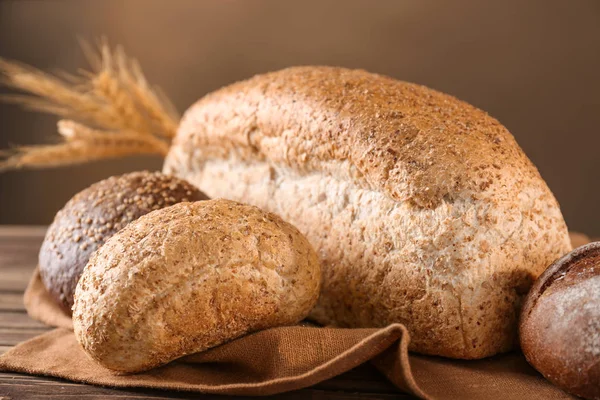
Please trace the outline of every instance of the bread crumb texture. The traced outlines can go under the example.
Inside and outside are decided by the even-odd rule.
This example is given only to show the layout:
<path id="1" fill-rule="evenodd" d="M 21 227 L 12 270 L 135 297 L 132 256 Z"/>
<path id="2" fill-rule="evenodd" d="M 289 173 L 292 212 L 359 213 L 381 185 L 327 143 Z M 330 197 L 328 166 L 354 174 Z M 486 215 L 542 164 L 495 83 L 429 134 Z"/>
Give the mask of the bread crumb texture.
<path id="1" fill-rule="evenodd" d="M 131 223 L 107 241 L 91 258 L 76 289 L 73 318 L 76 337 L 86 352 L 101 365 L 116 371 L 129 372 L 143 371 L 183 356 L 210 348 L 250 332 L 275 326 L 293 324 L 305 318 L 317 301 L 321 275 L 318 257 L 304 236 L 295 228 L 277 216 L 254 207 L 227 200 L 210 200 L 192 203 L 182 203 L 150 213 Z"/>
<path id="2" fill-rule="evenodd" d="M 412 332 L 411 351 L 457 358 L 481 358 L 512 349 L 517 342 L 517 321 L 521 300 L 535 278 L 555 259 L 571 249 L 567 229 L 557 202 L 539 174 L 504 126 L 486 113 L 451 96 L 427 88 L 359 70 L 327 67 L 296 67 L 259 76 L 218 90 L 201 99 L 186 112 L 164 166 L 164 171 L 188 179 L 212 196 L 247 202 L 276 213 L 299 228 L 316 249 L 322 263 L 323 287 L 319 302 L 310 316 L 321 323 L 347 327 L 377 327 L 400 321 Z"/>

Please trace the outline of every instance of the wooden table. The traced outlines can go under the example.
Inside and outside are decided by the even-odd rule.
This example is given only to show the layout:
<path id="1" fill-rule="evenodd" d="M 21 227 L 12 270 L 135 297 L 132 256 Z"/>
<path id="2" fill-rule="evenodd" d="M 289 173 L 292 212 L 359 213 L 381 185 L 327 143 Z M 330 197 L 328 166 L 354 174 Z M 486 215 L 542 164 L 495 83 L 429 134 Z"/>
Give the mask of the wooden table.
<path id="1" fill-rule="evenodd" d="M 45 227 L 0 226 L 0 355 L 15 345 L 51 329 L 43 324 L 28 317 L 22 302 L 23 293 L 32 272 L 37 262 L 38 251 L 45 232 Z M 233 397 L 210 395 L 197 395 L 179 392 L 151 390 L 125 390 L 104 388 L 81 384 L 77 384 L 58 379 L 32 376 L 13 373 L 0 373 L 0 400 L 17 399 L 117 399 L 158 399 L 175 398 L 224 399 Z M 357 399 L 361 398 L 378 399 L 414 398 L 401 393 L 391 384 L 370 364 L 365 364 L 346 373 L 312 387 L 271 397 L 287 399 Z"/>

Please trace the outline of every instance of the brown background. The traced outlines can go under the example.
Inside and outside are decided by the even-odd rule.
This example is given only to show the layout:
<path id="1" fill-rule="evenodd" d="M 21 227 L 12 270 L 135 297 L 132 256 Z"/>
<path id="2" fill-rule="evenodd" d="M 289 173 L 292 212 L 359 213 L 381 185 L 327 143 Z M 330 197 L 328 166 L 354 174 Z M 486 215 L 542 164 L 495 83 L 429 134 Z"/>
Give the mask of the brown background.
<path id="1" fill-rule="evenodd" d="M 0 56 L 24 61 L 47 70 L 62 68 L 72 71 L 85 65 L 75 35 L 92 38 L 105 34 L 112 43 L 119 43 L 140 60 L 150 81 L 160 85 L 181 111 L 204 94 L 223 85 L 262 72 L 300 64 L 324 64 L 363 68 L 405 80 L 421 83 L 456 96 L 488 111 L 506 125 L 539 169 L 560 202 L 570 228 L 600 236 L 600 186 L 597 181 L 600 162 L 600 0 L 476 1 L 261 1 L 114 1 L 0 1 Z M 55 170 L 0 173 L 0 224 L 49 224 L 54 213 L 77 191 L 109 175 L 145 168 L 159 169 L 161 160 L 147 157 L 103 162 Z M 8 105 L 0 105 L 0 145 L 41 143 L 55 137 L 55 118 L 27 113 Z"/>

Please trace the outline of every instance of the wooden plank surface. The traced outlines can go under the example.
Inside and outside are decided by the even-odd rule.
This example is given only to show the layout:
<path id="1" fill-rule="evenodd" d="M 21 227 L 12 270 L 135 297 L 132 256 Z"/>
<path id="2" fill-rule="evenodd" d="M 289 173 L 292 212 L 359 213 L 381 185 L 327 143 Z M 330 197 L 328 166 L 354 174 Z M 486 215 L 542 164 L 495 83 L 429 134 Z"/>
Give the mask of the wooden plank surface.
<path id="1" fill-rule="evenodd" d="M 27 316 L 22 301 L 23 292 L 37 261 L 37 256 L 45 231 L 44 227 L 0 226 L 0 355 L 18 343 L 36 336 L 49 328 Z M 155 390 L 126 390 L 105 388 L 73 383 L 58 379 L 10 373 L 0 373 L 0 400 L 17 399 L 166 399 L 239 399 L 243 397 L 218 396 Z M 346 373 L 309 388 L 270 397 L 293 400 L 307 399 L 343 399 L 350 400 L 367 398 L 372 399 L 408 399 L 413 397 L 401 393 L 391 384 L 370 364 L 364 364 Z"/>

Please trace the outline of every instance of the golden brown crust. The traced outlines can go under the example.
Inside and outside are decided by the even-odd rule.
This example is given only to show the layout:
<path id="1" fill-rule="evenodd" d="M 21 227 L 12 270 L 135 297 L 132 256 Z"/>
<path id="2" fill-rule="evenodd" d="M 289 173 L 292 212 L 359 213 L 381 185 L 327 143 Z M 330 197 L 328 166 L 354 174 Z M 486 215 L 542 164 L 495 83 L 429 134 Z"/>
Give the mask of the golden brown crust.
<path id="1" fill-rule="evenodd" d="M 150 213 L 133 222 L 108 240 L 90 259 L 76 290 L 73 320 L 76 337 L 88 354 L 103 366 L 117 371 L 134 372 L 149 369 L 185 355 L 210 348 L 255 330 L 296 323 L 306 316 L 317 300 L 320 286 L 320 268 L 317 256 L 305 237 L 294 227 L 277 216 L 254 207 L 226 200 L 210 200 L 194 203 L 183 203 Z"/>
<path id="2" fill-rule="evenodd" d="M 517 341 L 517 320 L 521 300 L 534 279 L 555 259 L 571 249 L 567 229 L 555 198 L 507 129 L 484 112 L 454 98 L 427 88 L 360 71 L 325 67 L 297 67 L 263 75 L 226 87 L 201 99 L 187 111 L 164 166 L 164 171 L 188 179 L 211 195 L 247 202 L 278 214 L 304 232 L 320 256 L 323 268 L 323 288 L 318 305 L 311 314 L 318 322 L 353 327 L 382 326 L 395 322 L 405 323 L 412 335 L 411 351 L 461 358 L 480 358 L 512 349 Z"/>
<path id="3" fill-rule="evenodd" d="M 92 253 L 97 249 L 110 237 L 130 222 L 151 211 L 183 201 L 206 200 L 207 196 L 192 185 L 183 180 L 157 172 L 140 171 L 112 177 L 96 183 L 75 195 L 57 214 L 47 232 L 39 254 L 39 268 L 42 281 L 54 300 L 70 316 L 73 303 L 73 297 L 78 280 Z"/>
<path id="4" fill-rule="evenodd" d="M 520 340 L 522 349 L 529 363 L 554 384 L 575 395 L 590 399 L 600 399 L 600 241 L 582 246 L 558 260 L 545 271 L 534 284 L 525 301 L 521 316 L 520 327 Z"/>
<path id="5" fill-rule="evenodd" d="M 411 201 L 423 207 L 434 207 L 444 200 L 450 201 L 466 192 L 480 194 L 500 178 L 500 171 L 514 173 L 516 179 L 539 178 L 537 172 L 505 127 L 486 113 L 451 96 L 417 85 L 360 70 L 325 67 L 296 67 L 255 77 L 247 81 L 237 83 L 206 96 L 188 110 L 180 127 L 180 133 L 175 140 L 175 147 L 188 145 L 193 139 L 195 148 L 205 158 L 222 158 L 233 152 L 242 160 L 254 161 L 264 160 L 305 173 L 326 171 L 337 177 L 354 180 L 364 188 L 382 191 L 396 201 Z M 348 163 L 346 170 L 330 164 L 335 161 Z"/>

